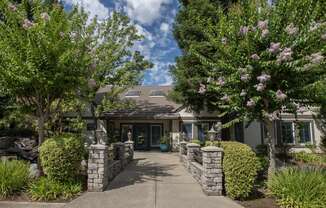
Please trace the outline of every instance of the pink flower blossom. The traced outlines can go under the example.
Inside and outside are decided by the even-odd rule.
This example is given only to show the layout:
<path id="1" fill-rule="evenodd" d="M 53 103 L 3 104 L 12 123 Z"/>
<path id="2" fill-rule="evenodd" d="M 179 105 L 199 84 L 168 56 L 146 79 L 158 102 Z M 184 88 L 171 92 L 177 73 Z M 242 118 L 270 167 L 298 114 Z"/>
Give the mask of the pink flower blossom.
<path id="1" fill-rule="evenodd" d="M 41 18 L 45 21 L 49 21 L 50 17 L 48 14 L 49 13 L 43 12 L 45 13 L 41 13 Z"/>
<path id="2" fill-rule="evenodd" d="M 251 99 L 248 101 L 247 102 L 246 106 L 252 108 L 253 106 L 254 108 L 256 104 L 254 100 L 252 99 Z"/>
<path id="3" fill-rule="evenodd" d="M 245 36 L 249 31 L 249 27 L 245 26 L 241 26 L 239 32 L 239 33 L 241 36 Z"/>
<path id="4" fill-rule="evenodd" d="M 284 101 L 287 97 L 287 95 L 280 90 L 277 90 L 276 94 L 276 98 L 280 101 Z"/>
<path id="5" fill-rule="evenodd" d="M 262 38 L 264 38 L 268 36 L 269 34 L 269 30 L 268 29 L 264 29 L 264 31 L 263 29 L 261 34 Z"/>
<path id="6" fill-rule="evenodd" d="M 200 94 L 204 94 L 206 91 L 206 86 L 204 84 L 200 84 L 200 86 L 198 92 Z"/>
<path id="7" fill-rule="evenodd" d="M 264 91 L 266 87 L 266 85 L 262 83 L 258 83 L 260 84 L 255 85 L 257 91 L 260 92 Z"/>
<path id="8" fill-rule="evenodd" d="M 277 43 L 272 42 L 270 45 L 270 48 L 268 50 L 269 52 L 275 54 L 279 52 L 281 44 L 279 42 Z"/>
<path id="9" fill-rule="evenodd" d="M 248 74 L 243 74 L 243 76 L 242 74 L 240 78 L 241 80 L 241 81 L 245 82 L 249 81 L 250 77 L 250 75 Z"/>
<path id="10" fill-rule="evenodd" d="M 228 99 L 230 99 L 228 95 L 224 95 L 221 99 L 221 100 L 226 102 L 230 100 Z"/>
<path id="11" fill-rule="evenodd" d="M 309 60 L 314 64 L 320 64 L 324 59 L 324 57 L 321 52 L 319 52 L 317 53 L 312 54 L 309 56 Z"/>
<path id="12" fill-rule="evenodd" d="M 310 27 L 309 30 L 310 31 L 312 32 L 318 29 L 321 25 L 320 23 L 313 22 Z"/>
<path id="13" fill-rule="evenodd" d="M 251 55 L 251 57 L 252 59 L 258 61 L 256 60 L 260 60 L 260 56 L 258 54 L 255 54 Z"/>
<path id="14" fill-rule="evenodd" d="M 31 28 L 34 24 L 34 23 L 27 19 L 26 18 L 23 22 L 23 28 L 27 30 L 27 29 Z"/>
<path id="15" fill-rule="evenodd" d="M 260 76 L 257 77 L 257 80 L 261 82 L 259 83 L 265 83 L 271 79 L 271 76 L 270 75 L 265 73 L 264 71 Z"/>
<path id="16" fill-rule="evenodd" d="M 245 90 L 242 90 L 240 94 L 240 96 L 244 97 L 245 95 L 246 97 L 247 93 Z"/>
<path id="17" fill-rule="evenodd" d="M 301 106 L 297 108 L 297 112 L 299 113 L 303 113 L 302 114 L 306 111 L 306 108 L 303 106 Z"/>
<path id="18" fill-rule="evenodd" d="M 297 27 L 296 28 L 292 22 L 291 24 L 287 26 L 285 30 L 287 33 L 287 34 L 293 36 L 291 35 L 296 35 L 298 33 L 299 29 Z"/>
<path id="19" fill-rule="evenodd" d="M 263 20 L 265 21 L 258 21 L 257 26 L 260 30 L 266 30 L 268 27 L 268 20 Z"/>
<path id="20" fill-rule="evenodd" d="M 217 83 L 218 85 L 223 86 L 225 85 L 225 82 L 224 77 L 219 77 Z"/>
<path id="21" fill-rule="evenodd" d="M 17 9 L 16 5 L 15 5 L 11 3 L 9 3 L 8 6 L 9 10 L 11 10 L 13 12 L 17 11 Z"/>
<path id="22" fill-rule="evenodd" d="M 280 54 L 278 55 L 277 59 L 277 63 L 281 63 L 283 62 L 292 60 L 292 55 L 293 53 L 291 48 L 284 48 Z"/>

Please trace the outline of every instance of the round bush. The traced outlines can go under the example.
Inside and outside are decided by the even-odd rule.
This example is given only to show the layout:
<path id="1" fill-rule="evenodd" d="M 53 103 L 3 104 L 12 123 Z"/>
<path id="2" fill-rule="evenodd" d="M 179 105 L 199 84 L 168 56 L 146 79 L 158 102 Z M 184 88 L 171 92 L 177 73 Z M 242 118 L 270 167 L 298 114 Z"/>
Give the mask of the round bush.
<path id="1" fill-rule="evenodd" d="M 70 134 L 63 135 L 47 139 L 40 147 L 40 156 L 41 164 L 43 168 L 45 174 L 51 179 L 59 181 L 68 181 L 75 180 L 77 175 L 79 174 L 81 164 L 85 151 L 84 145 L 82 139 L 74 135 Z"/>
<path id="2" fill-rule="evenodd" d="M 223 169 L 225 180 L 225 187 L 227 196 L 234 199 L 243 199 L 249 196 L 253 189 L 254 184 L 257 174 L 260 169 L 260 163 L 255 153 L 249 146 L 242 143 L 236 142 L 221 142 L 220 145 L 224 150 L 223 163 Z M 215 142 L 214 145 L 219 145 L 219 143 Z M 206 145 L 210 145 L 209 141 Z"/>
<path id="3" fill-rule="evenodd" d="M 27 185 L 29 177 L 29 165 L 23 161 L 19 161 L 13 160 L 14 161 L 10 161 L 0 162 L 0 198 L 5 198 L 15 193 L 15 192 L 19 192 Z"/>

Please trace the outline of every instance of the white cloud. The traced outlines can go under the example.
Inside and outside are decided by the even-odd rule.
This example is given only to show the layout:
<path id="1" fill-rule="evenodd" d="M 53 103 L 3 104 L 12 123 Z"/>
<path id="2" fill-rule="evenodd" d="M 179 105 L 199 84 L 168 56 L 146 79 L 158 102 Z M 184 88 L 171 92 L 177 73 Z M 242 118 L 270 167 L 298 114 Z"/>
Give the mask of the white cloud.
<path id="1" fill-rule="evenodd" d="M 146 71 L 145 74 L 145 79 L 143 83 L 143 85 L 158 85 L 162 86 L 171 85 L 173 82 L 171 75 L 169 71 L 169 67 L 174 63 L 168 62 L 166 62 L 154 61 L 154 66 L 153 68 Z"/>
<path id="2" fill-rule="evenodd" d="M 105 19 L 109 17 L 109 9 L 103 5 L 100 1 L 101 0 L 64 0 L 62 1 L 71 6 L 74 5 L 78 5 L 79 7 L 83 7 L 86 12 L 89 13 L 89 17 L 92 18 L 94 18 L 96 15 L 98 19 L 101 20 Z"/>
<path id="3" fill-rule="evenodd" d="M 160 27 L 160 30 L 165 33 L 169 32 L 169 24 L 168 24 L 164 22 L 163 22 Z"/>
<path id="4" fill-rule="evenodd" d="M 150 25 L 157 19 L 161 16 L 161 10 L 163 5 L 171 2 L 171 0 L 125 0 L 127 4 L 126 9 L 126 11 L 129 17 L 140 22 L 141 24 L 145 24 Z"/>

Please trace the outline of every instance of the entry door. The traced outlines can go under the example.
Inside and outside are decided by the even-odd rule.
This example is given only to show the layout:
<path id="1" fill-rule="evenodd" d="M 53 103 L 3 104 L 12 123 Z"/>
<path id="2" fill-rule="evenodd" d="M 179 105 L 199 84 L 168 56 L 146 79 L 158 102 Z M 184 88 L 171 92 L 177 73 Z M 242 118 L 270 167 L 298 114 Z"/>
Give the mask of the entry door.
<path id="1" fill-rule="evenodd" d="M 149 126 L 145 124 L 134 124 L 133 127 L 133 136 L 135 143 L 135 148 L 138 149 L 147 149 L 149 145 L 148 143 L 149 139 Z"/>
<path id="2" fill-rule="evenodd" d="M 151 147 L 159 147 L 160 143 L 160 141 L 162 134 L 162 129 L 161 125 L 151 125 Z"/>

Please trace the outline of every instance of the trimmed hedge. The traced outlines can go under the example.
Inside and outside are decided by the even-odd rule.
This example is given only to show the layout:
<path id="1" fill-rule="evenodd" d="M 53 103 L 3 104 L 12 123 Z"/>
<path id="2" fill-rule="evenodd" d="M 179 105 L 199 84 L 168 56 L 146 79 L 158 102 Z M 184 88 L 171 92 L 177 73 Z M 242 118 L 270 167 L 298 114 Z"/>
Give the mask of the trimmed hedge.
<path id="1" fill-rule="evenodd" d="M 254 151 L 247 145 L 242 143 L 236 142 L 214 142 L 213 145 L 218 146 L 220 145 L 224 150 L 223 163 L 223 168 L 225 180 L 225 187 L 227 196 L 233 199 L 242 199 L 247 198 L 250 194 L 252 192 L 258 171 L 261 169 L 260 163 Z M 212 143 L 208 141 L 206 145 L 210 145 Z"/>
<path id="2" fill-rule="evenodd" d="M 12 161 L 8 161 L 0 162 L 0 198 L 5 198 L 9 196 L 14 194 L 14 193 L 22 191 L 26 186 L 29 180 L 29 166 L 26 162 L 14 160 Z"/>
<path id="3" fill-rule="evenodd" d="M 326 171 L 321 169 L 311 168 L 306 168 L 302 169 L 298 168 L 288 168 L 280 171 L 274 174 L 268 182 L 267 185 L 271 195 L 276 196 L 278 204 L 282 207 L 291 208 L 322 208 L 326 207 Z"/>
<path id="4" fill-rule="evenodd" d="M 72 181 L 76 179 L 80 171 L 81 162 L 84 156 L 85 150 L 84 145 L 82 139 L 74 135 L 70 134 L 66 134 L 48 139 L 41 145 L 40 150 L 40 158 L 43 169 L 45 173 L 49 179 L 63 182 L 66 181 Z"/>

